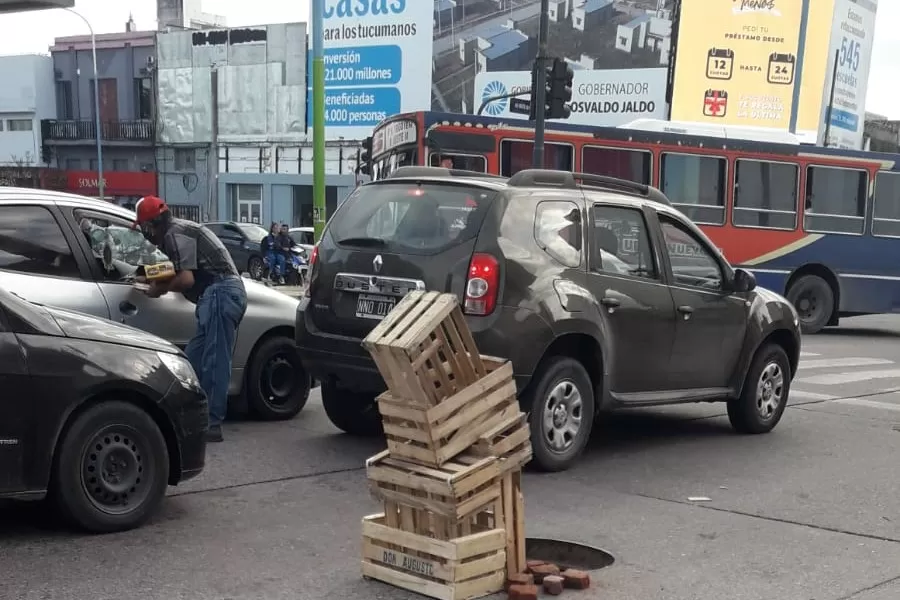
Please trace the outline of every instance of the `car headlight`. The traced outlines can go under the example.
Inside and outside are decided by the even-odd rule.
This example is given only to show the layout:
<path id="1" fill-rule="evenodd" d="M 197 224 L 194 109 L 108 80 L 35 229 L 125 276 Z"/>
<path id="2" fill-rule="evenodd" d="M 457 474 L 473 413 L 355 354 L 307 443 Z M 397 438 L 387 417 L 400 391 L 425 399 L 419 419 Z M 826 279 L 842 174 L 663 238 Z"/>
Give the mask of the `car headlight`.
<path id="1" fill-rule="evenodd" d="M 200 385 L 199 380 L 193 368 L 188 360 L 180 356 L 162 352 L 157 352 L 161 361 L 172 374 L 185 388 L 192 389 L 199 389 Z"/>

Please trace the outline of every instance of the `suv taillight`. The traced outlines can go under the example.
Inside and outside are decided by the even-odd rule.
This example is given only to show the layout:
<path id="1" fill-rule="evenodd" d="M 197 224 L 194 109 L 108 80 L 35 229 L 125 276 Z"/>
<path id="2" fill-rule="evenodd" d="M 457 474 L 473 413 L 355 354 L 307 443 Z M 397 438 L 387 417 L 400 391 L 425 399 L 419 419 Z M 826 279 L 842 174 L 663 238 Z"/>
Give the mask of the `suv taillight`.
<path id="1" fill-rule="evenodd" d="M 312 250 L 308 262 L 307 285 L 304 294 L 307 297 L 311 297 L 311 282 L 314 275 L 316 264 L 317 266 L 318 250 L 318 245 L 315 245 Z"/>
<path id="2" fill-rule="evenodd" d="M 464 310 L 466 314 L 478 316 L 490 315 L 495 310 L 499 288 L 499 264 L 496 258 L 489 254 L 477 253 L 471 258 L 465 292 L 464 305 Z"/>

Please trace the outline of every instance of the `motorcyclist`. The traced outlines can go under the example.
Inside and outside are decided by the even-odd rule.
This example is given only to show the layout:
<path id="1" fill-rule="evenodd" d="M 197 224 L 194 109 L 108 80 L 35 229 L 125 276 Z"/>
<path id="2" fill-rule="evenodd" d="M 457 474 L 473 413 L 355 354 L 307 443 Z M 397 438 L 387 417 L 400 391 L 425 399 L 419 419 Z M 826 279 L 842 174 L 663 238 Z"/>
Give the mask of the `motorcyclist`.
<path id="1" fill-rule="evenodd" d="M 289 228 L 287 224 L 282 223 L 281 227 L 276 239 L 276 248 L 284 262 L 284 268 L 285 270 L 291 266 L 293 261 L 293 256 L 292 251 L 294 244 L 293 240 L 290 236 L 289 232 Z M 284 283 L 283 278 L 281 283 Z"/>
<path id="2" fill-rule="evenodd" d="M 269 276 L 272 281 L 284 284 L 285 264 L 285 258 L 279 247 L 279 239 L 280 233 L 278 223 L 272 222 L 270 226 L 269 234 L 262 239 L 260 246 L 260 252 L 265 257 L 269 267 Z"/>

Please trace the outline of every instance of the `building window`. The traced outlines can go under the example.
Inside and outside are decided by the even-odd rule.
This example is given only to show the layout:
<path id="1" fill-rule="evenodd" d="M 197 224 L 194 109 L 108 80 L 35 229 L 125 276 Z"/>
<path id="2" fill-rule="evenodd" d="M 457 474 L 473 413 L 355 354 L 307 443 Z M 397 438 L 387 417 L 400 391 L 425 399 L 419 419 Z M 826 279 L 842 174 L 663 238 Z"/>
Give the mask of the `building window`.
<path id="1" fill-rule="evenodd" d="M 33 125 L 32 119 L 9 119 L 7 122 L 8 131 L 18 131 L 22 132 L 27 131 L 32 131 Z"/>
<path id="2" fill-rule="evenodd" d="M 867 196 L 868 174 L 863 170 L 814 166 L 807 168 L 807 174 L 804 225 L 806 231 L 824 233 L 840 233 L 861 235 L 864 231 L 865 219 L 865 208 Z"/>
<path id="3" fill-rule="evenodd" d="M 874 192 L 874 212 L 872 226 L 872 232 L 874 236 L 895 237 L 900 237 L 900 173 L 882 172 L 877 175 Z"/>
<path id="4" fill-rule="evenodd" d="M 81 170 L 82 167 L 80 159 L 68 158 L 65 163 L 67 170 Z"/>
<path id="5" fill-rule="evenodd" d="M 56 95 L 57 115 L 59 120 L 69 120 L 73 119 L 74 107 L 71 81 L 58 81 L 56 84 Z"/>
<path id="6" fill-rule="evenodd" d="M 190 148 L 191 149 L 174 149 L 174 156 L 175 170 L 179 172 L 194 172 L 196 169 L 196 162 L 195 164 L 196 153 L 194 149 Z"/>
<path id="7" fill-rule="evenodd" d="M 645 151 L 593 147 L 585 146 L 582 151 L 582 171 L 586 173 L 614 177 L 648 185 L 651 183 L 652 153 Z"/>
<path id="8" fill-rule="evenodd" d="M 113 159 L 113 166 L 112 171 L 129 171 L 129 164 L 127 159 Z"/>
<path id="9" fill-rule="evenodd" d="M 136 78 L 134 82 L 135 92 L 134 90 L 135 104 L 135 114 L 138 119 L 152 119 L 152 82 L 150 78 Z"/>
<path id="10" fill-rule="evenodd" d="M 262 201 L 262 186 L 251 184 L 232 184 L 233 212 L 235 219 L 240 222 L 247 222 L 260 224 L 262 219 L 261 213 Z"/>
<path id="11" fill-rule="evenodd" d="M 662 153 L 661 158 L 661 174 L 662 190 L 674 205 L 697 224 L 723 225 L 725 221 L 725 188 L 727 168 L 727 162 L 725 158 L 667 153 Z"/>
<path id="12" fill-rule="evenodd" d="M 89 170 L 94 171 L 98 171 L 98 163 L 97 159 L 90 159 L 89 162 Z"/>
<path id="13" fill-rule="evenodd" d="M 733 223 L 738 226 L 794 230 L 796 225 L 799 167 L 792 164 L 742 159 L 735 161 L 735 183 Z"/>
<path id="14" fill-rule="evenodd" d="M 305 227 L 314 226 L 313 217 L 313 186 L 309 185 L 298 185 L 293 187 L 293 210 L 291 226 L 296 227 Z M 337 187 L 333 186 L 326 186 L 326 212 L 325 219 L 329 218 L 337 209 Z"/>

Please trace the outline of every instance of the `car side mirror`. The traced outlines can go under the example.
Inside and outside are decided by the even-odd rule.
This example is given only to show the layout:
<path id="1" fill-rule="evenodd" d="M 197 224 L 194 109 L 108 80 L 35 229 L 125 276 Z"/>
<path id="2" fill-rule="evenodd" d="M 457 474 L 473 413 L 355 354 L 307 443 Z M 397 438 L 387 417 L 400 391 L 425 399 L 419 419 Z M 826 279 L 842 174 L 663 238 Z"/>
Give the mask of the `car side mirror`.
<path id="1" fill-rule="evenodd" d="M 733 280 L 733 284 L 732 286 L 735 292 L 749 292 L 756 288 L 757 284 L 755 276 L 752 272 L 739 268 L 734 271 Z"/>

